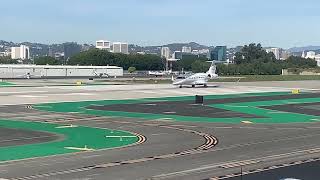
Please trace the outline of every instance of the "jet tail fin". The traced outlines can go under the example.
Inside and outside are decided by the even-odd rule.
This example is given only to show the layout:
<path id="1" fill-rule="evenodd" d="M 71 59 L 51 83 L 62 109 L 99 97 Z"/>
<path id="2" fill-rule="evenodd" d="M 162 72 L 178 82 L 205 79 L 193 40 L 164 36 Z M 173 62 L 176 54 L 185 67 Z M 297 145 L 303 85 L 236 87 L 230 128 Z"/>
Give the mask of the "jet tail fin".
<path id="1" fill-rule="evenodd" d="M 214 61 L 212 61 L 211 65 L 208 71 L 207 70 L 207 74 L 216 74 L 216 66 Z"/>
<path id="2" fill-rule="evenodd" d="M 212 61 L 211 65 L 209 69 L 206 73 L 208 76 L 209 77 L 212 79 L 214 79 L 218 77 L 217 73 L 216 72 L 216 66 L 215 61 Z"/>

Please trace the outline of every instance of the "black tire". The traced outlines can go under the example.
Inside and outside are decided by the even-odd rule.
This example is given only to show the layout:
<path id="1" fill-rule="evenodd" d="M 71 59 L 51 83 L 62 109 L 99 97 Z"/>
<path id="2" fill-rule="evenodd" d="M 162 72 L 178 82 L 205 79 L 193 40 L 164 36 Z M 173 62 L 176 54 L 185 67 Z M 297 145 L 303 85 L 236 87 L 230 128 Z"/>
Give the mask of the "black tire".
<path id="1" fill-rule="evenodd" d="M 196 87 L 194 86 L 196 85 L 192 85 L 192 88 Z"/>

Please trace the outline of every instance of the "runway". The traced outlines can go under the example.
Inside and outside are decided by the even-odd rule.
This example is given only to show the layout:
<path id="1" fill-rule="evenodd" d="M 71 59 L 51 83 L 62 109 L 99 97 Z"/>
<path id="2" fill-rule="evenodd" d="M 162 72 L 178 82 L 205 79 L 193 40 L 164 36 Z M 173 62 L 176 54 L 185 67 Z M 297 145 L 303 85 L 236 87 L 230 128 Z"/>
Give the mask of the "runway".
<path id="1" fill-rule="evenodd" d="M 254 83 L 254 87 L 240 84 L 223 84 L 218 88 L 175 89 L 167 85 L 137 85 L 129 87 L 125 85 L 116 86 L 82 87 L 52 87 L 30 88 L 22 87 L 15 90 L 8 87 L 0 89 L 1 99 L 0 112 L 0 119 L 10 119 L 27 121 L 52 123 L 64 125 L 69 124 L 99 128 L 122 130 L 142 134 L 146 138 L 143 143 L 123 148 L 109 149 L 68 154 L 7 162 L 0 162 L 0 178 L 11 179 L 113 179 L 117 180 L 148 179 L 226 179 L 232 175 L 240 172 L 240 166 L 247 171 L 261 169 L 277 165 L 319 158 L 320 152 L 320 122 L 309 123 L 277 124 L 269 124 L 221 123 L 173 121 L 169 119 L 152 119 L 147 120 L 143 118 L 107 116 L 96 116 L 88 114 L 47 112 L 29 108 L 32 104 L 67 101 L 108 100 L 113 100 L 145 98 L 151 98 L 202 95 L 274 92 L 289 92 L 293 85 L 282 83 L 283 87 L 267 87 L 263 84 Z M 256 97 L 249 97 L 253 99 L 257 101 Z"/>

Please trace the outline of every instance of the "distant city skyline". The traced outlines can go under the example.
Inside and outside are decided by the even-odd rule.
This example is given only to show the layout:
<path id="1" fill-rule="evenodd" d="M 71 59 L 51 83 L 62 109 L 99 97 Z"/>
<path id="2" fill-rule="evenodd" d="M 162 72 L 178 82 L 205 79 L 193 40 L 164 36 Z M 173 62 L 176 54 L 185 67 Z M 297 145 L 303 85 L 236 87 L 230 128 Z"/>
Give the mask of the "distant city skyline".
<path id="1" fill-rule="evenodd" d="M 96 40 L 103 39 L 114 41 L 126 42 L 143 46 L 154 45 L 161 45 L 179 42 L 196 42 L 209 46 L 226 45 L 230 47 L 252 43 L 261 43 L 265 48 L 269 46 L 287 48 L 320 44 L 320 38 L 318 30 L 320 26 L 317 22 L 320 15 L 318 9 L 320 2 L 315 0 L 307 0 L 303 1 L 297 0 L 269 0 L 265 2 L 253 0 L 226 0 L 222 1 L 210 0 L 163 0 L 159 1 L 141 0 L 130 0 L 108 1 L 93 0 L 89 1 L 83 0 L 49 0 L 45 1 L 39 0 L 13 0 L 0 2 L 0 20 L 4 28 L 0 29 L 0 39 L 17 42 L 29 41 L 49 44 L 70 41 L 94 44 Z"/>

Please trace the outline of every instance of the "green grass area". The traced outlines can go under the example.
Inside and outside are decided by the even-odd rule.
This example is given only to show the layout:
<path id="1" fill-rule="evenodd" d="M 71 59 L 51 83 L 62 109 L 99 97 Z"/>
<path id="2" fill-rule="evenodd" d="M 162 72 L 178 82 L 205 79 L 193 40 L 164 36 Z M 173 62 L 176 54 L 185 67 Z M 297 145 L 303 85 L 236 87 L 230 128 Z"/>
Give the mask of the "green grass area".
<path id="1" fill-rule="evenodd" d="M 316 80 L 320 80 L 320 75 L 236 75 L 234 76 L 220 76 L 218 79 L 210 80 L 210 82 L 247 82 L 266 81 L 295 81 Z M 126 79 L 127 80 L 119 79 L 112 79 L 104 80 L 102 81 L 109 82 L 121 82 L 128 83 L 149 84 L 172 84 L 171 77 L 166 77 L 168 78 L 150 78 L 130 80 Z"/>
<path id="2" fill-rule="evenodd" d="M 70 128 L 56 128 L 62 126 L 62 125 L 46 123 L 30 122 L 7 120 L 0 120 L 0 127 L 15 129 L 23 129 L 35 131 L 40 131 L 47 132 L 59 135 L 63 137 L 59 140 L 50 142 L 34 144 L 23 145 L 6 147 L 0 147 L 0 161 L 7 161 L 46 156 L 70 153 L 80 152 L 80 150 L 74 150 L 65 148 L 70 147 L 83 148 L 86 146 L 91 149 L 96 149 L 94 150 L 125 146 L 134 143 L 138 141 L 138 137 L 124 138 L 120 142 L 120 138 L 106 138 L 106 136 L 135 136 L 128 132 L 96 128 L 81 126 L 74 127 Z"/>
<path id="3" fill-rule="evenodd" d="M 73 112 L 103 116 L 113 116 L 137 118 L 142 118 L 147 120 L 151 120 L 165 118 L 169 118 L 174 121 L 210 122 L 239 123 L 245 121 L 249 121 L 253 123 L 292 123 L 315 122 L 319 117 L 315 116 L 284 112 L 280 112 L 261 108 L 260 106 L 268 106 L 292 103 L 305 103 L 320 102 L 320 98 L 291 99 L 287 100 L 273 101 L 245 102 L 241 103 L 233 103 L 210 105 L 214 107 L 232 111 L 256 115 L 266 117 L 264 118 L 253 118 L 247 119 L 235 117 L 233 118 L 216 118 L 196 117 L 172 115 L 127 112 L 124 110 L 123 112 L 115 111 L 109 111 L 86 109 L 87 106 L 94 105 L 128 104 L 132 104 L 144 102 L 167 101 L 173 101 L 194 100 L 194 96 L 187 96 L 183 97 L 150 98 L 144 99 L 122 100 L 87 101 L 79 102 L 67 102 L 61 103 L 41 104 L 34 106 L 34 108 L 53 112 Z M 262 96 L 268 96 L 289 94 L 289 92 L 272 92 L 268 93 L 254 93 L 244 94 L 222 95 L 214 95 L 206 96 L 205 99 L 213 99 L 234 98 L 239 97 Z"/>
<path id="4" fill-rule="evenodd" d="M 264 81 L 295 81 L 314 80 L 320 80 L 320 75 L 239 75 L 238 77 L 226 76 L 221 76 L 221 78 L 220 79 L 212 80 L 212 82 L 238 82 L 236 81 L 245 82 Z"/>
<path id="5" fill-rule="evenodd" d="M 16 84 L 12 83 L 3 81 L 0 81 L 0 87 L 14 86 Z"/>

